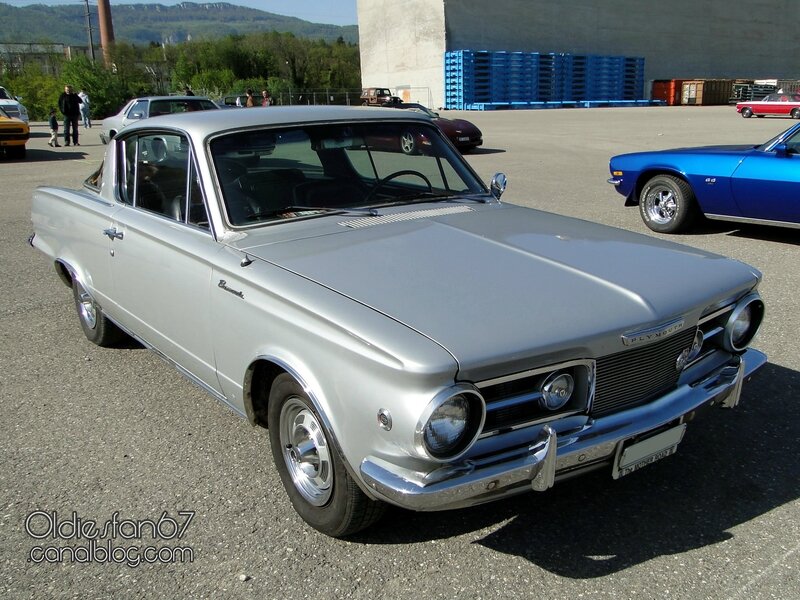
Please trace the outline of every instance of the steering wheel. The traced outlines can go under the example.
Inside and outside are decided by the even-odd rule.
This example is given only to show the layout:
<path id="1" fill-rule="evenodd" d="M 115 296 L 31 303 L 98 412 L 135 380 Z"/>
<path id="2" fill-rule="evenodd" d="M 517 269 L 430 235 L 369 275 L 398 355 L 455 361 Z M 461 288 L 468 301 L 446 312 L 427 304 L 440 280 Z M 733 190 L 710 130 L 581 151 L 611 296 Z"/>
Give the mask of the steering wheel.
<path id="1" fill-rule="evenodd" d="M 401 176 L 410 175 L 418 177 L 424 181 L 428 188 L 428 192 L 432 193 L 432 185 L 429 179 L 423 174 L 414 170 L 402 170 L 390 174 L 377 182 L 367 195 L 364 202 L 365 204 L 369 204 L 372 199 L 382 187 L 384 187 L 387 183 L 396 178 Z"/>

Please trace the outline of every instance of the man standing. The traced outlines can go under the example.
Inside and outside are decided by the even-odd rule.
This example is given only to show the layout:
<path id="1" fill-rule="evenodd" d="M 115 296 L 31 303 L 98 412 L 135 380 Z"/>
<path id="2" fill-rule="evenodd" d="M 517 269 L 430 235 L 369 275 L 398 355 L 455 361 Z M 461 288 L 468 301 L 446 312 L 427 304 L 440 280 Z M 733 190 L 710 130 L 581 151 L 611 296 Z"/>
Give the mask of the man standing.
<path id="1" fill-rule="evenodd" d="M 88 95 L 82 88 L 78 95 L 82 103 L 80 107 L 80 111 L 84 129 L 91 128 L 90 107 L 90 101 Z"/>
<path id="2" fill-rule="evenodd" d="M 72 86 L 65 85 L 64 91 L 60 96 L 58 102 L 59 108 L 64 117 L 64 136 L 65 146 L 70 146 L 70 129 L 72 129 L 72 141 L 75 146 L 79 146 L 78 137 L 79 139 L 78 125 L 80 114 L 80 109 L 82 102 L 78 94 L 74 93 Z"/>

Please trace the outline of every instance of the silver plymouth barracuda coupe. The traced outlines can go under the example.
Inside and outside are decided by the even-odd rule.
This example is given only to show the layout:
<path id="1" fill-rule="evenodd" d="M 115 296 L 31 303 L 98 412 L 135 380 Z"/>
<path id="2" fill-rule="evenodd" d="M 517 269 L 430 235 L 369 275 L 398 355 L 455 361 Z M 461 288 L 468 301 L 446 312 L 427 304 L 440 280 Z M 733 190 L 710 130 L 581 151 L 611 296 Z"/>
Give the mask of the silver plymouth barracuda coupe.
<path id="1" fill-rule="evenodd" d="M 131 335 L 253 424 L 268 429 L 272 455 L 292 506 L 309 525 L 331 536 L 349 535 L 374 523 L 387 503 L 415 510 L 437 510 L 474 505 L 528 490 L 545 491 L 559 480 L 600 468 L 617 479 L 675 452 L 685 434 L 702 435 L 701 408 L 736 406 L 745 380 L 767 360 L 763 353 L 748 347 L 765 315 L 757 289 L 761 274 L 745 264 L 666 241 L 500 202 L 506 178 L 498 173 L 487 188 L 430 119 L 401 111 L 343 108 L 288 107 L 265 110 L 190 112 L 129 125 L 110 143 L 103 163 L 79 191 L 43 186 L 33 195 L 31 244 L 52 259 L 57 274 L 72 288 L 80 324 L 90 342 L 111 347 Z"/>

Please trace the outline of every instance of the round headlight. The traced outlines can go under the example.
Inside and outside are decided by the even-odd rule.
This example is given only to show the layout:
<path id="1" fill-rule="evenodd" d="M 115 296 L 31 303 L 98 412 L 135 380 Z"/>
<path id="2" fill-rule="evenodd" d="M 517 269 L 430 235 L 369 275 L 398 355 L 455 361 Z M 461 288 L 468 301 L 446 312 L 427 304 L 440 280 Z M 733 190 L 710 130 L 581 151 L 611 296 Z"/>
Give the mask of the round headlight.
<path id="1" fill-rule="evenodd" d="M 731 314 L 726 327 L 725 345 L 727 350 L 738 352 L 743 351 L 752 340 L 760 326 L 764 313 L 764 306 L 758 294 L 751 294 L 738 303 Z"/>
<path id="2" fill-rule="evenodd" d="M 539 403 L 542 408 L 553 411 L 560 409 L 571 399 L 575 387 L 574 380 L 571 374 L 560 372 L 554 372 L 545 381 L 541 387 L 541 397 Z"/>
<path id="3" fill-rule="evenodd" d="M 485 418 L 483 401 L 477 391 L 464 392 L 462 387 L 459 391 L 450 390 L 434 399 L 429 405 L 417 430 L 417 443 L 420 451 L 428 457 L 438 460 L 452 460 L 465 452 L 476 438 Z"/>
<path id="4" fill-rule="evenodd" d="M 438 457 L 449 454 L 453 448 L 457 447 L 465 433 L 469 414 L 469 404 L 464 396 L 459 395 L 450 398 L 440 405 L 431 415 L 424 429 L 423 437 L 426 447 L 431 454 Z"/>

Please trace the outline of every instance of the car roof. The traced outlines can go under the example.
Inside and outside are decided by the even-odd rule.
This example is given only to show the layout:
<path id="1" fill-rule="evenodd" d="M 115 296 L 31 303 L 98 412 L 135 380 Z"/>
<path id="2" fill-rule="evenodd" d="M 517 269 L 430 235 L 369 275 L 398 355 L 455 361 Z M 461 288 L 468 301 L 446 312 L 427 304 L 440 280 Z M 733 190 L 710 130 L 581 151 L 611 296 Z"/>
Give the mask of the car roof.
<path id="1" fill-rule="evenodd" d="M 419 113 L 400 111 L 381 111 L 365 107 L 331 106 L 289 106 L 287 107 L 256 107 L 240 110 L 198 111 L 159 116 L 157 122 L 153 120 L 144 120 L 127 126 L 124 130 L 126 134 L 133 131 L 158 127 L 175 127 L 186 131 L 194 136 L 203 138 L 218 132 L 261 126 L 273 126 L 337 122 L 408 121 L 430 122 L 429 118 Z"/>
<path id="2" fill-rule="evenodd" d="M 161 96 L 150 96 L 138 97 L 133 99 L 134 101 L 149 100 L 151 101 L 156 100 L 170 100 L 174 101 L 191 100 L 212 100 L 205 96 L 171 95 L 163 95 Z"/>

